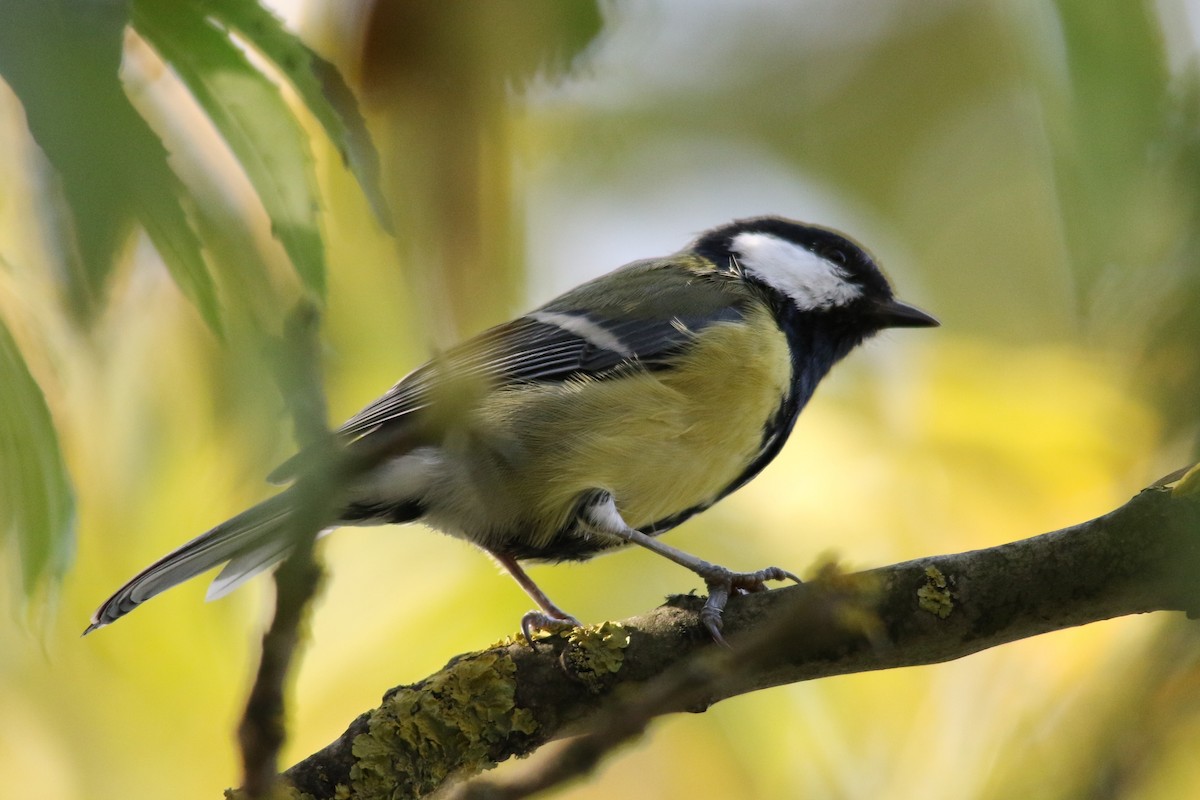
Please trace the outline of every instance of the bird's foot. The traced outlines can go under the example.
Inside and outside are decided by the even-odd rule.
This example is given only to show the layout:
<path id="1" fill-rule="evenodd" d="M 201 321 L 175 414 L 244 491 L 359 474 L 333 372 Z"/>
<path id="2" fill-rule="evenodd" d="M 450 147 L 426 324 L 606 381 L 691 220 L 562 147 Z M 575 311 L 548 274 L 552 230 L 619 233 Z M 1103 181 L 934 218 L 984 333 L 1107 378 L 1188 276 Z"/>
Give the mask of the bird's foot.
<path id="1" fill-rule="evenodd" d="M 532 646 L 534 641 L 534 634 L 538 631 L 547 631 L 553 633 L 566 631 L 575 628 L 582 627 L 582 623 L 572 616 L 559 611 L 557 615 L 553 615 L 544 611 L 529 611 L 521 618 L 521 630 L 527 642 Z"/>
<path id="2" fill-rule="evenodd" d="M 730 596 L 734 594 L 745 594 L 767 590 L 766 581 L 791 580 L 798 584 L 803 582 L 796 575 L 778 567 L 770 567 L 753 572 L 743 573 L 736 573 L 722 567 L 711 565 L 713 570 L 709 574 L 700 573 L 706 583 L 709 595 L 700 615 L 701 621 L 716 643 L 729 647 L 721 633 L 723 610 Z"/>
<path id="3" fill-rule="evenodd" d="M 766 581 L 790 580 L 801 583 L 797 576 L 778 567 L 769 567 L 755 572 L 736 573 L 726 568 L 703 560 L 629 526 L 622 517 L 611 494 L 602 490 L 593 494 L 591 503 L 582 509 L 584 524 L 599 532 L 646 548 L 692 571 L 705 581 L 709 595 L 701 614 L 701 621 L 717 644 L 728 646 L 721 634 L 723 610 L 731 594 L 742 594 L 766 590 Z"/>

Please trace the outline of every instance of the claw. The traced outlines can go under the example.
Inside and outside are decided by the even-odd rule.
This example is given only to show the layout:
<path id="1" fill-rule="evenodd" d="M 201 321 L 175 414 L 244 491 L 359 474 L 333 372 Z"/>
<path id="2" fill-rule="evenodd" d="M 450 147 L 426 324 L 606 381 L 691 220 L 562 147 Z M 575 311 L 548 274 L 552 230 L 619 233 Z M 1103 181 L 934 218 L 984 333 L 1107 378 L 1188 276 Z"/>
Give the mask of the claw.
<path id="1" fill-rule="evenodd" d="M 791 580 L 801 584 L 797 576 L 778 567 L 770 567 L 751 573 L 736 573 L 673 547 L 629 526 L 622 517 L 610 492 L 596 490 L 590 496 L 590 502 L 581 509 L 581 523 L 585 529 L 591 529 L 626 542 L 637 544 L 690 570 L 705 580 L 709 595 L 701 614 L 701 621 L 717 644 L 728 646 L 721 634 L 722 613 L 731 593 L 746 593 L 766 590 L 765 581 Z"/>
<path id="2" fill-rule="evenodd" d="M 802 583 L 801 579 L 796 575 L 781 568 L 772 566 L 752 573 L 735 573 L 730 576 L 732 589 L 743 593 L 753 593 L 767 590 L 765 583 L 769 581 L 779 581 L 790 580 L 798 584 Z"/>
<path id="3" fill-rule="evenodd" d="M 583 627 L 580 622 L 554 604 L 526 573 L 514 557 L 499 552 L 489 551 L 500 565 L 505 568 L 526 592 L 540 607 L 540 611 L 530 611 L 523 616 L 521 622 L 521 630 L 527 642 L 533 647 L 533 635 L 537 630 L 560 631 Z"/>
<path id="4" fill-rule="evenodd" d="M 745 573 L 734 573 L 722 567 L 715 567 L 713 574 L 704 576 L 709 595 L 700 615 L 701 622 L 718 645 L 730 647 L 720 632 L 723 625 L 722 614 L 731 593 L 743 594 L 767 590 L 766 581 L 791 580 L 798 584 L 803 582 L 795 575 L 778 567 L 769 567 L 755 572 Z"/>
<path id="5" fill-rule="evenodd" d="M 559 618 L 542 611 L 529 611 L 522 618 L 520 623 L 522 632 L 526 640 L 532 648 L 534 642 L 533 635 L 537 630 L 559 632 L 576 628 L 582 627 L 582 623 L 572 616 L 565 614 Z"/>
<path id="6" fill-rule="evenodd" d="M 729 596 L 729 590 L 727 585 L 708 583 L 709 596 L 700 613 L 700 620 L 716 644 L 728 648 L 728 644 L 721 633 L 723 625 L 722 613 Z"/>

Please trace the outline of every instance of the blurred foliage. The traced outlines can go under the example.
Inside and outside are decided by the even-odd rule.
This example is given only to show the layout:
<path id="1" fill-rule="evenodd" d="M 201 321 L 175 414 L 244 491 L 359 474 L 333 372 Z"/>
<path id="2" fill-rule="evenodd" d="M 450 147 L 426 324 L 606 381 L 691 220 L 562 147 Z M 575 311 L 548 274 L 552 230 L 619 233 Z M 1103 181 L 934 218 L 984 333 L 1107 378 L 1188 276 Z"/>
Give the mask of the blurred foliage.
<path id="1" fill-rule="evenodd" d="M 221 317 L 213 279 L 203 257 L 201 237 L 187 218 L 194 200 L 168 164 L 168 154 L 160 139 L 127 98 L 118 72 L 127 30 L 135 31 L 172 69 L 219 132 L 250 179 L 271 220 L 272 230 L 307 287 L 320 298 L 325 294 L 325 257 L 318 216 L 321 206 L 308 139 L 279 89 L 279 76 L 290 83 L 339 148 L 385 225 L 389 222 L 378 182 L 378 159 L 350 91 L 330 64 L 281 28 L 279 20 L 253 0 L 103 0 L 82 5 L 55 0 L 7 0 L 0 8 L 0 73 L 22 102 L 31 133 L 62 181 L 67 218 L 57 233 L 69 242 L 64 248 L 66 294 L 74 311 L 88 321 L 103 307 L 109 277 L 134 219 L 143 226 L 179 284 L 211 326 L 219 330 Z M 248 58 L 247 46 L 279 72 L 270 74 Z"/>
<path id="2" fill-rule="evenodd" d="M 26 597 L 32 597 L 44 580 L 53 581 L 56 589 L 70 562 L 73 548 L 74 498 L 59 450 L 57 437 L 44 397 L 21 358 L 14 338 L 0 319 L 0 384 L 3 388 L 3 412 L 0 419 L 0 545 L 10 539 L 16 542 L 22 589 Z"/>
<path id="3" fill-rule="evenodd" d="M 378 158 L 353 97 L 337 70 L 282 28 L 279 20 L 252 0 L 129 0 L 107 0 L 88 4 L 11 0 L 0 5 L 0 74 L 21 101 L 30 132 L 57 175 L 61 192 L 42 206 L 54 229 L 64 301 L 77 318 L 91 324 L 104 308 L 110 279 L 135 220 L 142 226 L 177 283 L 212 328 L 220 333 L 229 311 L 221 309 L 216 283 L 202 252 L 205 238 L 231 238 L 206 221 L 212 211 L 201 212 L 201 225 L 191 223 L 187 211 L 201 204 L 168 164 L 168 149 L 128 98 L 119 73 L 127 30 L 134 31 L 167 63 L 229 147 L 263 203 L 272 230 L 307 289 L 321 299 L 325 293 L 325 251 L 319 220 L 321 202 L 308 136 L 279 88 L 278 79 L 247 58 L 248 44 L 289 82 L 334 141 L 385 226 L 390 224 L 379 184 Z M 72 548 L 72 496 L 49 420 L 32 414 L 23 447 L 6 448 L 0 468 L 12 479 L 8 512 L 21 536 L 25 589 L 29 592 L 45 570 L 60 577 Z M 16 344 L 5 334 L 5 359 L 13 378 L 12 420 L 26 420 L 29 377 Z M 220 255 L 225 248 L 209 243 L 209 251 Z"/>
<path id="4" fill-rule="evenodd" d="M 59 176 L 62 205 L 46 204 L 55 224 L 65 293 L 70 309 L 84 320 L 94 317 L 104 305 L 107 285 L 117 257 L 135 218 L 145 227 L 177 281 L 212 326 L 220 325 L 214 286 L 201 254 L 201 243 L 189 224 L 181 199 L 184 190 L 167 165 L 167 150 L 127 99 L 118 77 L 128 12 L 125 0 L 108 0 L 80 5 L 63 0 L 10 0 L 0 5 L 0 74 L 21 100 L 31 133 Z"/>
<path id="5" fill-rule="evenodd" d="M 1200 110 L 1200 79 L 1193 52 L 1185 69 L 1172 76 L 1163 27 L 1180 23 L 1169 4 L 1162 13 L 1152 3 L 1127 3 L 1109 7 L 1083 0 L 1060 0 L 1057 5 L 1063 33 L 1064 60 L 1041 81 L 1059 198 L 1059 210 L 1076 285 L 1077 303 L 1092 310 L 1091 331 L 1100 338 L 1116 337 L 1118 344 L 1131 349 L 1130 334 L 1143 342 L 1138 354 L 1147 360 L 1143 378 L 1156 388 L 1172 424 L 1191 427 L 1197 419 L 1196 389 L 1200 386 L 1200 359 L 1195 358 L 1200 329 L 1195 313 L 1200 295 Z"/>
<path id="6" fill-rule="evenodd" d="M 625 261 L 673 251 L 703 227 L 769 211 L 837 226 L 864 242 L 889 269 L 901 296 L 939 315 L 943 329 L 890 334 L 854 356 L 823 385 L 778 461 L 756 481 L 671 535 L 673 543 L 728 566 L 803 568 L 833 550 L 847 568 L 999 543 L 1096 516 L 1196 455 L 1200 278 L 1197 262 L 1200 198 L 1199 11 L 1186 0 L 1118 4 L 877 0 L 611 2 L 462 4 L 281 1 L 277 7 L 313 50 L 248 2 L 177 3 L 178 28 L 161 0 L 79 3 L 0 0 L 0 311 L 41 390 L 0 375 L 8 431 L 51 413 L 77 491 L 80 554 L 40 653 L 19 626 L 0 624 L 0 768 L 9 790 L 49 798 L 212 797 L 237 778 L 230 736 L 256 654 L 261 582 L 208 606 L 199 580 L 165 595 L 120 624 L 78 641 L 86 616 L 107 592 L 165 550 L 266 495 L 260 479 L 288 449 L 280 405 L 258 349 L 295 299 L 327 285 L 325 372 L 333 417 L 346 417 L 439 347 Z M 1038 637 L 947 664 L 774 689 L 663 723 L 568 796 L 895 798 L 1189 797 L 1198 793 L 1195 626 L 1150 616 Z M 331 572 L 296 688 L 288 759 L 322 747 L 387 687 L 423 677 L 457 653 L 513 630 L 528 601 L 482 557 L 455 541 L 404 527 L 344 531 L 324 543 Z M 586 564 L 534 568 L 535 580 L 583 620 L 619 619 L 695 586 L 688 575 L 643 553 L 627 552 Z M 354 112 L 341 72 L 364 98 L 365 123 Z M 277 222 L 298 225 L 288 248 L 271 236 Z M 381 144 L 377 179 L 365 138 L 367 126 Z M 24 405 L 7 402 L 16 385 L 29 388 Z"/>
<path id="7" fill-rule="evenodd" d="M 432 0 L 412 2 L 368 4 L 363 18 L 360 51 L 346 54 L 357 63 L 367 99 L 375 107 L 377 124 L 391 145 L 384 175 L 397 205 L 397 235 L 416 293 L 430 301 L 423 306 L 422 324 L 438 348 L 449 346 L 467 334 L 503 320 L 520 302 L 523 267 L 521 240 L 522 208 L 515 179 L 512 97 L 533 82 L 559 74 L 601 29 L 595 2 L 562 3 L 557 0 L 452 5 Z"/>

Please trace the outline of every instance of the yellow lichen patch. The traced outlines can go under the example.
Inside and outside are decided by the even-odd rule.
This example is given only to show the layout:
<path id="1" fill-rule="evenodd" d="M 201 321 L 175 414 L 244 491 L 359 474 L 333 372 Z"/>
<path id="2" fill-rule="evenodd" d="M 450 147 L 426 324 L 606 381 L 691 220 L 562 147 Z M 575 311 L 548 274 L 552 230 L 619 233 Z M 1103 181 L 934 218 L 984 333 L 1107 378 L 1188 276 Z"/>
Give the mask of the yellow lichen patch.
<path id="1" fill-rule="evenodd" d="M 529 645 L 556 637 L 566 638 L 576 627 L 568 622 L 552 622 L 546 627 L 535 627 L 532 631 L 532 638 L 527 638 L 524 632 L 507 635 L 487 646 L 484 650 L 504 649 L 516 644 Z"/>
<path id="2" fill-rule="evenodd" d="M 930 566 L 925 569 L 925 582 L 917 591 L 918 603 L 920 608 L 943 619 L 947 618 L 953 610 L 953 600 L 946 576 L 936 567 Z"/>
<path id="3" fill-rule="evenodd" d="M 567 636 L 569 644 L 563 655 L 563 663 L 572 674 L 594 693 L 603 690 L 609 676 L 618 672 L 623 664 L 624 652 L 630 641 L 630 634 L 620 623 L 604 622 L 596 625 L 573 629 Z"/>
<path id="4" fill-rule="evenodd" d="M 484 651 L 498 650 L 507 648 L 518 643 L 525 643 L 526 641 L 522 634 L 509 634 L 496 641 L 493 642 L 485 647 Z"/>
<path id="5" fill-rule="evenodd" d="M 515 706 L 515 664 L 501 652 L 489 651 L 459 659 L 425 682 L 396 691 L 371 716 L 368 733 L 356 737 L 352 751 L 358 762 L 350 769 L 354 797 L 368 798 L 421 795 L 441 785 L 457 770 L 477 772 L 495 765 L 488 753 L 510 737 L 531 735 L 538 727 L 531 713 Z"/>

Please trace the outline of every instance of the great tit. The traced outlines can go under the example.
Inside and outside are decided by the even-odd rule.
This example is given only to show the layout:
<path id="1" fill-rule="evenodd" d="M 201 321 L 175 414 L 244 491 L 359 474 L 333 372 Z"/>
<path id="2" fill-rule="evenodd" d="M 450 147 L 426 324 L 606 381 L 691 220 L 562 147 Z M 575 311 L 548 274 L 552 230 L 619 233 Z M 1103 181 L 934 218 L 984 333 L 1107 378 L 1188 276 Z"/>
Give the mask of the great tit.
<path id="1" fill-rule="evenodd" d="M 414 370 L 343 425 L 337 433 L 348 453 L 380 450 L 384 455 L 345 483 L 336 526 L 420 522 L 479 546 L 510 573 L 541 609 L 524 616 L 522 629 L 579 623 L 549 600 L 524 571 L 520 563 L 583 560 L 628 544 L 641 545 L 697 573 L 710 591 L 701 619 L 719 642 L 722 610 L 731 592 L 763 590 L 765 581 L 795 578 L 777 567 L 742 574 L 702 560 L 656 538 L 752 480 L 779 452 L 820 379 L 854 347 L 884 328 L 937 326 L 934 317 L 895 298 L 887 280 L 868 252 L 839 232 L 774 216 L 738 220 L 704 232 L 683 250 L 663 258 L 635 261 L 564 294 L 524 316 L 487 330 Z M 293 546 L 288 521 L 295 505 L 294 485 L 183 545 L 140 572 L 99 607 L 85 633 L 113 622 L 154 595 L 223 563 L 207 598 L 219 597 L 284 558 Z M 293 479 L 306 466 L 303 451 L 271 475 L 276 481 Z"/>

